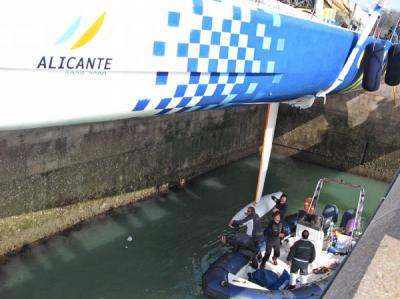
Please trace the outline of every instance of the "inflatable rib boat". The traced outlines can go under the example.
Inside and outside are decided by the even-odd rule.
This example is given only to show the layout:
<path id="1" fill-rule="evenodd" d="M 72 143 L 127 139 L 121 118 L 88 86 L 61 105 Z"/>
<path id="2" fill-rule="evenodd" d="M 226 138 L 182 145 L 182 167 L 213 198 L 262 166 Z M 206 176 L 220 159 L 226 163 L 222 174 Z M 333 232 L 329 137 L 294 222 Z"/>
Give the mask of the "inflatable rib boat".
<path id="1" fill-rule="evenodd" d="M 224 254 L 213 263 L 203 275 L 202 284 L 205 294 L 213 298 L 297 298 L 318 298 L 326 288 L 340 265 L 345 259 L 361 235 L 361 218 L 365 197 L 364 187 L 339 181 L 324 178 L 319 181 L 316 188 L 311 202 L 306 201 L 304 210 L 299 212 L 295 225 L 295 229 L 284 238 L 281 247 L 281 255 L 276 266 L 268 261 L 264 270 L 256 270 L 252 264 L 248 255 L 244 254 L 238 249 Z M 306 283 L 297 283 L 296 288 L 288 290 L 290 268 L 286 262 L 286 258 L 293 243 L 301 238 L 301 234 L 306 228 L 310 234 L 308 239 L 314 244 L 316 251 L 315 261 L 309 265 L 310 271 Z M 326 183 L 332 183 L 360 190 L 357 206 L 350 211 L 343 214 L 341 223 L 336 225 L 338 221 L 339 211 L 334 204 L 330 204 L 325 207 L 321 216 L 309 212 L 315 210 L 319 199 L 322 188 Z M 276 277 L 274 281 L 267 282 L 257 279 L 255 272 L 259 274 L 272 275 Z M 260 206 L 274 207 L 267 202 L 271 202 L 272 195 L 262 197 Z M 240 211 L 235 217 L 239 217 Z M 290 215 L 287 219 L 293 219 Z"/>

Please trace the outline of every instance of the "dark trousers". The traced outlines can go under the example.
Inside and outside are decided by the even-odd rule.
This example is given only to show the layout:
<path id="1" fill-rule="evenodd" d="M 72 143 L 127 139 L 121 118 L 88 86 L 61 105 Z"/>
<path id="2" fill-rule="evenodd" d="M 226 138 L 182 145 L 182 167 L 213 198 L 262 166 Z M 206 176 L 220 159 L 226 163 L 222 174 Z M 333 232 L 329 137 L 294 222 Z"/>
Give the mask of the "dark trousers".
<path id="1" fill-rule="evenodd" d="M 273 248 L 274 250 L 274 257 L 277 258 L 280 256 L 280 238 L 278 237 L 270 238 L 272 237 L 268 238 L 266 251 L 261 264 L 264 265 L 265 265 L 269 258 Z"/>
<path id="2" fill-rule="evenodd" d="M 290 273 L 297 273 L 300 269 L 300 275 L 308 275 L 308 262 L 301 261 L 294 259 L 293 259 L 291 263 Z"/>

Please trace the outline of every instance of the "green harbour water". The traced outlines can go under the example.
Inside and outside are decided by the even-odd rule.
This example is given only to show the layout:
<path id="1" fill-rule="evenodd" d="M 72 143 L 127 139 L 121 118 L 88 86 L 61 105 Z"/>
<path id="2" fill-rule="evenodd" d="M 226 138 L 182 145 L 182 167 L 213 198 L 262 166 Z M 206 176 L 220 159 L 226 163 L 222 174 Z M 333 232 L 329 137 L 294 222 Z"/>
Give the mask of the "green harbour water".
<path id="1" fill-rule="evenodd" d="M 201 276 L 208 266 L 210 261 L 223 251 L 217 237 L 227 229 L 227 223 L 235 213 L 254 198 L 259 162 L 259 156 L 252 156 L 203 175 L 188 183 L 185 189 L 174 190 L 167 194 L 117 210 L 110 215 L 101 216 L 79 229 L 63 235 L 56 236 L 42 244 L 29 248 L 0 267 L 0 299 L 6 299 L 70 299 L 167 298 L 204 298 L 201 287 Z M 366 205 L 364 211 L 366 222 L 373 214 L 381 197 L 385 194 L 388 184 L 278 156 L 272 156 L 264 193 L 282 191 L 288 194 L 289 209 L 287 215 L 291 214 L 303 206 L 304 198 L 312 195 L 318 179 L 326 177 L 344 180 L 351 183 L 364 185 L 366 190 Z M 337 204 L 340 210 L 344 211 L 355 206 L 358 198 L 358 192 L 341 187 L 337 188 L 328 187 L 322 194 L 319 209 L 329 202 Z M 131 243 L 127 240 L 129 236 L 133 237 Z"/>

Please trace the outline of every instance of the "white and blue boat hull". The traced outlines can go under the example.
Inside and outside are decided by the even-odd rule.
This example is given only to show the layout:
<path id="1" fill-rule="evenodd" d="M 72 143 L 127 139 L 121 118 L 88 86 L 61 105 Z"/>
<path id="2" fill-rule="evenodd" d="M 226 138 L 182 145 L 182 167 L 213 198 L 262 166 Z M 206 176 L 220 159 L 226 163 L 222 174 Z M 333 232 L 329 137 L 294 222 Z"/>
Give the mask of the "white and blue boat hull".
<path id="1" fill-rule="evenodd" d="M 67 1 L 64 6 L 49 0 L 30 2 L 17 0 L 0 4 L 0 74 L 1 90 L 0 129 L 14 129 L 159 115 L 242 105 L 288 101 L 307 95 L 314 95 L 330 86 L 336 79 L 360 35 L 355 32 L 303 17 L 294 16 L 269 6 L 259 6 L 249 1 L 230 0 L 140 1 Z M 361 50 L 344 81 L 334 92 L 351 88 L 360 77 L 360 68 L 363 48 L 370 42 L 386 43 L 384 48 L 389 49 L 390 43 L 369 38 Z"/>

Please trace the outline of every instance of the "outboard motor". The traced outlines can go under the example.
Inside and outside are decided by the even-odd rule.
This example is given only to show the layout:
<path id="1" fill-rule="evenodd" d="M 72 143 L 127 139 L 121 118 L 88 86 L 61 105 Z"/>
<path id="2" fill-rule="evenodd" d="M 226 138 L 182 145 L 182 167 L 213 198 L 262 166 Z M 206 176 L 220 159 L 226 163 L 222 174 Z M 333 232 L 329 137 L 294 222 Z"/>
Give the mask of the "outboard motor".
<path id="1" fill-rule="evenodd" d="M 350 209 L 346 211 L 345 211 L 343 215 L 341 220 L 340 227 L 345 228 L 347 224 L 348 221 L 354 217 L 355 213 L 355 209 Z"/>
<path id="2" fill-rule="evenodd" d="M 338 220 L 339 210 L 337 206 L 333 204 L 327 204 L 324 209 L 322 213 L 322 214 L 324 218 L 323 230 L 326 235 L 329 229 L 332 225 L 336 224 L 337 220 Z"/>
<path id="3" fill-rule="evenodd" d="M 330 219 L 334 222 L 332 223 L 336 223 L 338 219 L 339 214 L 339 210 L 337 206 L 334 204 L 327 204 L 323 210 L 322 214 L 325 219 L 331 218 Z"/>

